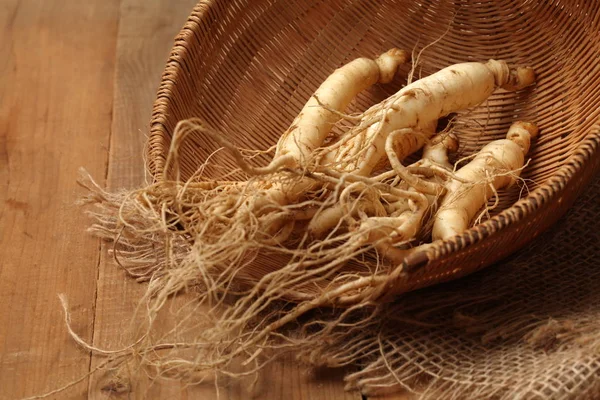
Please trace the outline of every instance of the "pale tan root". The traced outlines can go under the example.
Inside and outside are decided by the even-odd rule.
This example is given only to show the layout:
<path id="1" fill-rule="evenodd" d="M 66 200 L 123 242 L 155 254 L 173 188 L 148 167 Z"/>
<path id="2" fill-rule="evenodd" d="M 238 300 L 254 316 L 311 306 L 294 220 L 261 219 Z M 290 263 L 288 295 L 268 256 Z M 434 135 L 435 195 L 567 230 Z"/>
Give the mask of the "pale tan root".
<path id="1" fill-rule="evenodd" d="M 434 137 L 425 145 L 422 159 L 409 167 L 403 167 L 392 148 L 396 135 L 411 134 L 411 129 L 392 132 L 386 141 L 386 151 L 391 164 L 394 170 L 411 188 L 410 190 L 425 194 L 427 205 L 423 207 L 427 213 L 432 215 L 437 211 L 438 203 L 445 193 L 446 180 L 456 177 L 450 171 L 452 167 L 448 160 L 448 153 L 455 152 L 458 148 L 458 139 L 454 134 L 443 133 Z M 381 256 L 396 265 L 400 265 L 407 255 L 416 250 L 415 248 L 397 248 L 392 234 L 387 240 L 380 240 L 390 233 L 383 228 L 388 225 L 393 218 L 386 219 L 373 219 L 371 223 L 376 224 L 381 224 L 384 236 L 373 243 Z M 400 222 L 407 218 L 407 203 L 403 208 L 395 204 L 393 216 Z M 409 239 L 414 239 L 418 233 L 423 237 L 431 228 L 423 229 L 423 223 L 425 211 L 418 222 L 414 222 L 418 232 Z M 423 175 L 423 178 L 416 177 L 415 172 Z M 419 246 L 417 250 L 424 250 L 425 246 Z"/>
<path id="2" fill-rule="evenodd" d="M 447 170 L 453 170 L 453 165 L 449 162 L 448 155 L 454 153 L 458 150 L 459 144 L 458 137 L 452 132 L 440 134 L 431 139 L 423 148 L 422 160 L 428 162 L 428 164 L 436 165 L 444 168 Z"/>
<path id="3" fill-rule="evenodd" d="M 348 187 L 341 193 L 339 201 L 334 201 L 324 205 L 314 216 L 307 227 L 307 231 L 312 238 L 319 239 L 333 230 L 336 230 L 359 216 L 359 214 L 372 215 L 376 214 L 376 205 L 384 208 L 378 208 L 380 217 L 389 212 L 395 206 L 404 210 L 408 210 L 408 199 L 403 197 L 399 199 L 398 197 L 385 192 L 381 192 L 374 195 L 371 189 L 369 199 L 360 199 L 353 202 L 349 200 L 348 191 Z M 385 173 L 368 180 L 373 183 L 380 183 L 397 175 L 391 170 L 390 173 Z M 330 197 L 336 200 L 337 196 L 333 192 Z M 397 187 L 397 185 L 392 183 L 390 187 Z M 330 174 L 330 171 L 324 170 Z"/>
<path id="4" fill-rule="evenodd" d="M 450 181 L 447 185 L 448 193 L 441 203 L 440 208 L 435 217 L 432 234 L 434 240 L 447 238 L 461 233 L 468 229 L 474 217 L 487 201 L 497 190 L 510 185 L 514 183 L 525 163 L 525 156 L 529 150 L 531 138 L 536 138 L 538 130 L 535 124 L 526 122 L 517 122 L 512 124 L 505 139 L 494 141 L 488 144 L 466 165 L 457 171 L 456 175 L 469 183 Z"/>
<path id="5" fill-rule="evenodd" d="M 440 202 L 445 195 L 446 191 L 445 187 L 449 181 L 467 182 L 453 172 L 453 165 L 449 162 L 448 155 L 454 153 L 458 150 L 458 139 L 456 135 L 451 132 L 442 132 L 433 138 L 424 146 L 422 159 L 406 168 L 407 172 L 413 174 L 422 175 L 425 180 L 434 184 L 432 185 L 441 185 L 445 188 L 436 193 L 427 193 L 426 196 L 429 202 L 429 206 L 425 220 L 421 230 L 419 239 L 422 240 L 429 237 L 431 233 L 433 222 L 432 216 L 437 212 Z"/>
<path id="6" fill-rule="evenodd" d="M 471 108 L 482 103 L 499 87 L 511 90 L 519 90 L 535 82 L 535 76 L 531 68 L 510 69 L 505 62 L 492 60 L 485 63 L 466 63 L 453 65 L 408 85 L 384 101 L 366 111 L 362 120 L 346 135 L 348 139 L 344 146 L 338 146 L 330 151 L 325 147 L 324 153 L 330 152 L 321 163 L 343 170 L 365 175 L 370 174 L 385 154 L 385 143 L 389 133 L 406 128 L 413 128 L 417 131 L 434 133 L 427 128 L 440 118 L 454 112 Z M 396 155 L 401 161 L 408 155 L 422 147 L 428 137 L 404 136 L 404 140 L 414 141 L 405 146 L 406 153 Z"/>
<path id="7" fill-rule="evenodd" d="M 391 49 L 374 60 L 362 58 L 353 61 L 336 70 L 319 88 L 305 106 L 289 129 L 278 142 L 275 155 L 271 163 L 265 167 L 254 167 L 249 164 L 239 151 L 223 136 L 210 130 L 199 120 L 191 119 L 180 122 L 176 128 L 177 133 L 172 142 L 172 148 L 176 147 L 192 132 L 201 132 L 209 136 L 232 154 L 240 169 L 250 176 L 270 175 L 287 168 L 304 167 L 313 156 L 312 152 L 321 144 L 350 101 L 361 91 L 377 82 L 386 83 L 392 80 L 399 65 L 408 61 L 410 57 L 409 53 L 396 49 Z M 309 179 L 291 179 L 275 180 L 269 184 L 264 183 L 251 192 L 257 193 L 243 202 L 241 206 L 229 203 L 221 206 L 218 211 L 225 212 L 229 209 L 237 208 L 237 217 L 254 214 L 258 217 L 265 214 L 273 214 L 277 208 L 296 202 L 303 194 L 318 187 L 319 183 Z M 288 213 L 281 213 L 279 218 L 268 216 L 261 229 L 266 236 L 281 241 L 287 238 L 293 227 Z M 170 151 L 167 164 L 177 160 L 177 151 Z"/>
<path id="8" fill-rule="evenodd" d="M 300 167 L 313 157 L 313 152 L 320 147 L 334 125 L 340 118 L 339 113 L 344 111 L 357 94 L 378 82 L 387 83 L 392 80 L 399 66 L 410 60 L 410 53 L 395 48 L 384 53 L 374 60 L 366 58 L 359 58 L 339 68 L 324 81 L 301 111 L 288 130 L 283 135 L 278 143 L 275 158 L 291 154 Z"/>
<path id="9" fill-rule="evenodd" d="M 340 193 L 339 198 L 333 206 L 320 209 L 311 220 L 306 229 L 310 237 L 314 239 L 318 239 L 323 237 L 327 233 L 333 229 L 340 226 L 344 220 L 346 225 L 351 225 L 353 220 L 361 215 L 385 215 L 385 210 L 379 198 L 379 193 L 361 182 L 354 182 L 345 187 Z M 338 197 L 334 192 L 331 197 Z"/>
<path id="10" fill-rule="evenodd" d="M 372 217 L 364 218 L 353 239 L 355 241 L 361 245 L 371 244 L 378 250 L 382 249 L 385 250 L 389 247 L 395 244 L 404 244 L 413 240 L 417 236 L 422 225 L 423 219 L 429 205 L 426 195 L 416 192 L 406 191 L 412 194 L 408 203 L 411 210 L 405 211 L 397 216 L 393 217 Z M 380 256 L 386 257 L 386 252 L 380 252 Z"/>
<path id="11" fill-rule="evenodd" d="M 315 238 L 320 238 L 326 233 L 340 226 L 344 219 L 345 225 L 354 231 L 353 246 L 360 246 L 382 241 L 402 242 L 411 240 L 419 230 L 423 216 L 427 210 L 427 197 L 417 191 L 403 189 L 380 183 L 380 179 L 385 178 L 388 174 L 373 178 L 368 178 L 352 174 L 340 174 L 330 170 L 325 170 L 329 177 L 354 182 L 342 191 L 338 204 L 322 210 L 316 214 L 308 227 L 308 232 Z M 361 199 L 350 201 L 349 192 L 356 189 L 371 195 L 366 197 L 367 203 Z M 395 214 L 388 216 L 389 208 L 380 203 L 384 197 L 387 204 L 402 210 L 396 213 L 404 215 L 398 219 Z M 360 217 L 356 221 L 355 217 Z"/>
<path id="12" fill-rule="evenodd" d="M 447 151 L 454 152 L 458 147 L 458 140 L 454 134 L 450 133 L 436 136 L 431 140 L 427 142 L 424 148 L 424 156 L 422 160 L 406 168 L 401 165 L 397 157 L 398 149 L 398 143 L 403 144 L 405 140 L 398 140 L 397 137 L 406 136 L 413 138 L 420 134 L 411 129 L 393 131 L 386 143 L 388 155 L 388 163 L 392 165 L 393 170 L 382 174 L 374 179 L 379 181 L 394 178 L 402 179 L 415 189 L 428 195 L 437 198 L 442 195 L 445 189 L 443 185 L 437 184 L 429 178 L 436 176 L 447 177 L 452 176 L 450 163 L 448 162 Z M 319 238 L 336 227 L 340 225 L 345 216 L 355 217 L 358 209 L 354 208 L 352 213 L 342 205 L 338 204 L 320 211 L 307 227 L 312 237 Z M 408 198 L 391 198 L 387 196 L 385 210 L 389 216 L 394 217 L 401 213 L 409 210 Z M 366 206 L 363 201 L 362 209 L 368 214 L 373 212 Z M 426 175 L 427 181 L 417 178 L 417 174 Z M 423 165 L 423 160 L 429 161 Z M 392 182 L 392 186 L 398 185 Z"/>
<path id="13" fill-rule="evenodd" d="M 435 211 L 438 199 L 445 193 L 444 180 L 455 176 L 450 170 L 447 153 L 457 151 L 458 141 L 455 135 L 446 133 L 435 137 L 425 145 L 424 159 L 408 167 L 404 167 L 398 159 L 394 144 L 402 141 L 396 138 L 403 135 L 414 137 L 420 135 L 412 129 L 408 128 L 392 132 L 386 142 L 386 150 L 394 174 L 385 173 L 374 180 L 387 179 L 394 175 L 401 180 L 414 191 L 425 194 L 429 204 L 428 209 Z M 314 238 L 319 238 L 336 227 L 339 227 L 343 220 L 355 216 L 362 209 L 367 216 L 375 216 L 364 203 L 361 208 L 356 208 L 349 209 L 342 204 L 338 204 L 323 210 L 315 216 L 309 225 L 308 230 Z M 392 226 L 398 227 L 403 223 L 403 219 L 392 222 L 397 217 L 410 210 L 409 197 L 400 198 L 387 196 L 383 214 L 379 213 L 378 217 L 388 217 L 384 219 L 375 219 L 364 227 L 368 229 L 377 228 L 377 224 L 382 223 L 385 229 L 377 229 L 381 235 L 390 234 L 393 230 Z M 378 241 L 377 249 L 387 246 L 379 241 L 380 237 L 372 236 L 369 242 Z M 420 228 L 420 221 L 410 228 L 418 232 Z M 401 241 L 411 240 L 404 231 Z M 376 197 L 369 204 L 381 203 Z M 425 176 L 421 179 L 414 172 Z"/>
<path id="14" fill-rule="evenodd" d="M 216 203 L 204 204 L 204 213 L 210 215 L 211 220 L 218 220 L 222 222 L 235 220 L 252 227 L 253 237 L 267 243 L 277 243 L 285 241 L 292 232 L 294 225 L 294 212 L 281 209 L 287 204 L 294 203 L 300 192 L 306 191 L 319 183 L 285 171 L 293 167 L 297 161 L 289 154 L 274 158 L 269 165 L 262 167 L 252 166 L 237 148 L 222 135 L 209 129 L 200 119 L 190 119 L 179 122 L 176 128 L 173 142 L 167 164 L 177 161 L 177 148 L 190 133 L 195 132 L 209 136 L 229 152 L 233 157 L 240 169 L 250 177 L 249 181 L 228 185 L 228 193 L 222 193 L 226 186 L 212 185 L 204 182 L 200 184 L 187 182 L 184 188 L 199 193 L 200 187 L 209 188 L 214 191 L 213 195 L 218 196 Z M 235 187 L 235 194 L 230 190 Z M 189 207 L 194 207 L 193 202 Z"/>
<path id="15" fill-rule="evenodd" d="M 524 164 L 524 156 L 529 151 L 531 138 L 537 137 L 537 128 L 534 124 L 526 122 L 515 122 L 510 128 L 506 139 L 493 142 L 486 146 L 474 157 L 472 161 L 456 173 L 457 180 L 448 179 L 445 183 L 449 193 L 442 199 L 439 209 L 432 219 L 432 234 L 433 240 L 444 239 L 463 232 L 470 227 L 475 215 L 493 194 L 498 190 L 513 183 L 520 173 Z M 389 243 L 382 243 L 376 246 L 382 256 L 395 264 L 402 263 L 407 256 L 416 252 L 426 251 L 432 244 L 428 243 L 412 248 L 398 248 Z M 435 157 L 440 161 L 444 157 Z"/>
<path id="16" fill-rule="evenodd" d="M 421 193 L 436 196 L 440 196 L 444 194 L 445 190 L 444 186 L 432 181 L 422 179 L 410 173 L 402 164 L 398 158 L 394 146 L 397 137 L 404 135 L 414 135 L 415 129 L 413 128 L 404 128 L 391 132 L 386 139 L 385 148 L 388 158 L 393 169 L 400 178 L 408 185 L 412 188 Z"/>
<path id="17" fill-rule="evenodd" d="M 252 373 L 266 362 L 263 358 L 254 365 L 255 350 L 278 337 L 276 332 L 288 322 L 312 309 L 344 298 L 348 294 L 355 296 L 373 283 L 376 278 L 369 276 L 362 279 L 355 275 L 339 276 L 338 270 L 348 260 L 368 250 L 348 246 L 334 247 L 335 242 L 315 244 L 306 249 L 282 249 L 270 247 L 272 251 L 290 252 L 293 260 L 281 269 L 268 273 L 252 288 L 240 291 L 234 281 L 252 259 L 246 256 L 257 246 L 251 242 L 252 228 L 226 218 L 224 224 L 206 213 L 196 219 L 194 226 L 194 244 L 184 250 L 188 254 L 183 258 L 173 258 L 172 252 L 165 248 L 163 271 L 159 274 L 153 273 L 145 302 L 150 319 L 147 324 L 153 325 L 159 311 L 164 308 L 169 296 L 201 284 L 202 291 L 197 293 L 197 304 L 221 305 L 227 293 L 236 293 L 245 295 L 240 304 L 219 316 L 199 313 L 216 324 L 201 331 L 202 335 L 194 341 L 179 345 L 157 344 L 148 338 L 137 343 L 135 347 L 143 362 L 157 370 L 156 374 L 165 377 L 184 377 L 189 380 L 202 371 L 216 370 L 226 374 L 242 375 Z M 139 218 L 138 212 L 154 214 L 159 203 L 145 202 L 146 192 L 140 196 L 130 196 L 126 206 L 115 204 L 114 228 L 119 231 L 118 225 L 124 223 L 128 232 L 127 246 L 136 246 L 137 241 L 144 242 L 148 236 L 164 232 L 164 214 L 157 213 L 152 217 Z M 278 313 L 272 315 L 268 327 L 255 334 L 236 335 L 259 315 L 268 315 L 275 302 L 303 285 L 311 285 L 322 284 L 322 294 L 302 304 L 280 318 Z M 200 192 L 188 188 L 186 193 L 181 192 L 183 185 L 156 186 L 162 200 L 181 199 L 184 203 L 189 194 L 194 198 L 206 190 L 206 185 L 200 185 Z M 173 359 L 159 353 L 166 351 L 177 355 L 178 349 L 193 349 L 200 357 L 190 360 L 186 358 Z M 246 360 L 250 368 L 238 373 L 231 370 L 231 363 L 241 357 Z M 116 352 L 114 363 L 118 364 L 130 359 L 128 351 Z M 174 232 L 173 235 L 187 235 L 189 226 L 182 215 L 176 215 L 176 219 L 183 223 L 182 232 Z M 325 290 L 328 280 L 340 282 L 329 290 Z M 100 192 L 95 200 L 103 202 L 109 199 Z M 205 211 L 201 204 L 195 203 L 201 213 Z M 157 225 L 142 223 L 146 218 Z M 174 206 L 171 212 L 177 214 L 179 207 Z M 117 210 L 128 210 L 128 214 L 122 214 Z M 262 243 L 260 248 L 270 248 Z M 349 238 L 335 239 L 342 242 Z M 114 198 L 109 201 L 124 201 Z"/>
<path id="18" fill-rule="evenodd" d="M 460 180 L 453 172 L 454 165 L 449 162 L 449 154 L 455 153 L 458 149 L 459 144 L 458 137 L 452 131 L 444 131 L 427 141 L 423 147 L 422 158 L 418 161 L 406 167 L 406 171 L 412 174 L 421 175 L 430 179 L 436 176 L 440 178 Z"/>
<path id="19" fill-rule="evenodd" d="M 382 54 L 374 60 L 366 58 L 359 58 L 337 69 L 324 81 L 305 105 L 288 130 L 282 135 L 276 147 L 276 151 L 272 164 L 276 163 L 280 166 L 296 168 L 307 168 L 315 157 L 314 151 L 322 145 L 334 125 L 342 118 L 343 112 L 356 95 L 378 82 L 387 83 L 392 80 L 399 66 L 409 61 L 411 56 L 408 52 L 393 48 Z M 284 205 L 297 201 L 303 194 L 318 187 L 316 183 L 307 179 L 303 179 L 284 185 L 275 185 L 265 193 L 266 202 L 273 202 Z M 272 235 L 281 230 L 282 226 L 286 221 L 282 220 L 264 228 L 267 234 Z"/>

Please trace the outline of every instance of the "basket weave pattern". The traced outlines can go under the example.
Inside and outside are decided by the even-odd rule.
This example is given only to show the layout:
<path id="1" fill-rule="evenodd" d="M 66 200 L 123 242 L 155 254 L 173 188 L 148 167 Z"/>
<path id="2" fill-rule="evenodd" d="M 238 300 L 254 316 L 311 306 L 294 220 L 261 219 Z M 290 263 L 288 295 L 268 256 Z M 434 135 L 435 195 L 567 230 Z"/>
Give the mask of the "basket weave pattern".
<path id="1" fill-rule="evenodd" d="M 530 195 L 514 204 L 522 189 L 516 187 L 501 194 L 499 206 L 493 218 L 455 238 L 439 243 L 425 253 L 416 253 L 406 260 L 404 268 L 408 273 L 389 285 L 388 293 L 397 294 L 469 274 L 506 256 L 527 243 L 556 221 L 571 205 L 583 187 L 600 168 L 600 129 L 598 124 L 600 92 L 600 3 L 593 1 L 479 1 L 455 0 L 427 1 L 249 1 L 216 0 L 200 2 L 177 38 L 155 103 L 148 149 L 148 168 L 157 180 L 171 177 L 164 167 L 175 125 L 183 119 L 197 116 L 244 148 L 266 149 L 275 143 L 313 92 L 331 71 L 356 57 L 376 55 L 392 47 L 408 49 L 428 47 L 421 55 L 417 72 L 424 76 L 453 63 L 501 58 L 512 64 L 534 66 L 539 78 L 535 88 L 517 93 L 498 92 L 483 105 L 457 117 L 457 131 L 461 141 L 459 156 L 466 156 L 478 150 L 485 142 L 503 137 L 510 123 L 517 119 L 532 120 L 539 125 L 541 134 L 531 153 L 532 159 L 524 173 Z M 189 177 L 217 147 L 203 136 L 190 138 L 180 151 L 181 169 L 184 179 Z M 392 84 L 377 86 L 361 95 L 350 107 L 354 110 L 363 109 L 395 92 L 404 82 L 406 74 L 401 74 Z M 212 163 L 230 169 L 236 168 L 233 159 L 219 152 Z M 220 172 L 209 168 L 206 172 L 216 178 Z M 258 157 L 255 162 L 266 164 L 266 159 Z"/>

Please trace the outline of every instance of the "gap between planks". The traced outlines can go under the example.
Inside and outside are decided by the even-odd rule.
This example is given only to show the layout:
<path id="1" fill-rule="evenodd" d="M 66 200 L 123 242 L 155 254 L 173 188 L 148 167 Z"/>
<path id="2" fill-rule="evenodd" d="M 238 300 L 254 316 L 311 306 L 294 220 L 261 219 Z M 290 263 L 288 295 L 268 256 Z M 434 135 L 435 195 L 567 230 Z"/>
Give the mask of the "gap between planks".
<path id="1" fill-rule="evenodd" d="M 112 87 L 105 84 L 113 79 L 118 0 L 79 2 L 63 0 L 3 0 L 0 5 L 0 104 L 0 300 L 0 312 L 0 399 L 12 399 L 41 394 L 78 379 L 89 369 L 89 354 L 81 350 L 67 334 L 57 293 L 65 293 L 71 305 L 74 328 L 84 340 L 91 341 L 95 278 L 97 269 L 98 241 L 84 233 L 89 221 L 74 204 L 81 193 L 76 183 L 77 169 L 83 165 L 95 176 L 105 172 L 105 157 L 113 98 Z M 69 389 L 69 398 L 87 397 L 87 384 L 83 381 Z"/>

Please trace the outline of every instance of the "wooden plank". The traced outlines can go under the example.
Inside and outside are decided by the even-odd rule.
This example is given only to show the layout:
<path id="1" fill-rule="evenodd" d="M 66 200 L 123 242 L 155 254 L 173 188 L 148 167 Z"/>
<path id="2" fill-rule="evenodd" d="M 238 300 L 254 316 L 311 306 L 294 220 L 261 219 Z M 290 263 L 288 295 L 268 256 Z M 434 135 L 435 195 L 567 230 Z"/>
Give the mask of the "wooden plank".
<path id="1" fill-rule="evenodd" d="M 104 177 L 113 98 L 112 92 L 119 0 L 92 1 L 54 0 L 3 0 L 0 4 L 0 156 L 0 305 L 0 399 L 11 399 L 40 394 L 81 377 L 88 371 L 91 355 L 76 346 L 66 331 L 58 294 L 65 293 L 70 303 L 75 329 L 84 339 L 91 340 L 98 255 L 98 240 L 83 234 L 89 221 L 74 204 L 81 192 L 76 184 L 78 167 L 83 166 L 97 176 Z M 69 398 L 84 398 L 88 383 L 83 381 L 69 391 Z"/>
<path id="2" fill-rule="evenodd" d="M 117 50 L 113 118 L 107 185 L 109 189 L 131 188 L 141 186 L 145 180 L 143 153 L 153 104 L 160 79 L 175 37 L 195 4 L 197 0 L 158 0 L 150 2 L 141 0 L 123 0 L 121 4 Z M 119 269 L 106 253 L 111 244 L 103 244 L 98 279 L 98 296 L 95 315 L 93 345 L 105 349 L 115 349 L 131 344 L 131 336 L 127 329 L 134 313 L 137 301 L 143 294 L 146 285 L 137 283 Z M 91 399 L 120 398 L 179 398 L 183 388 L 177 384 L 156 385 L 144 379 L 142 374 L 116 378 L 111 373 L 94 375 L 90 381 L 89 391 Z M 103 357 L 93 356 L 92 368 L 104 361 Z"/>
<path id="3" fill-rule="evenodd" d="M 142 154 L 152 105 L 163 68 L 175 34 L 183 24 L 195 1 L 189 0 L 158 0 L 150 3 L 139 0 L 124 0 L 122 4 L 117 56 L 114 114 L 109 163 L 108 188 L 136 187 L 144 181 Z M 315 375 L 307 372 L 290 358 L 269 367 L 260 377 L 259 382 L 252 392 L 247 382 L 221 380 L 219 394 L 221 399 L 239 400 L 257 396 L 257 398 L 276 399 L 359 400 L 362 396 L 344 392 L 341 376 L 338 372 L 320 371 Z M 123 329 L 129 323 L 137 302 L 146 286 L 134 282 L 116 267 L 103 248 L 98 285 L 98 297 L 94 327 L 94 345 L 101 348 L 114 349 L 128 345 L 131 339 Z M 90 397 L 94 399 L 119 398 L 204 398 L 209 399 L 216 398 L 217 392 L 212 383 L 188 387 L 182 384 L 161 381 L 150 383 L 138 374 L 117 380 L 108 374 L 95 377 L 90 381 Z M 93 367 L 103 361 L 102 357 L 93 357 Z"/>
<path id="4" fill-rule="evenodd" d="M 398 392 L 400 393 L 395 393 L 377 396 L 369 396 L 368 395 L 367 400 L 410 400 L 414 398 L 410 393 L 406 392 Z"/>
<path id="5" fill-rule="evenodd" d="M 260 380 L 259 384 L 253 393 L 256 399 L 314 400 L 361 400 L 362 396 L 356 392 L 347 392 L 343 390 L 343 383 L 344 369 L 329 369 L 325 368 L 309 369 L 298 364 L 293 357 L 288 357 L 269 366 Z M 246 399 L 242 392 L 235 399 Z"/>

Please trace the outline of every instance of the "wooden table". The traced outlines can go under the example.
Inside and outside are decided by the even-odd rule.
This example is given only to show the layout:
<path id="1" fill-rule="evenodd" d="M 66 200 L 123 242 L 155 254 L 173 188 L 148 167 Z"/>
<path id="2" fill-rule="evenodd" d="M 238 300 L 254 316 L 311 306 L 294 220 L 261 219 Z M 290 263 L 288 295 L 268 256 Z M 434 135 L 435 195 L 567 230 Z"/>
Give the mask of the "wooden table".
<path id="1" fill-rule="evenodd" d="M 154 96 L 173 39 L 197 0 L 1 0 L 0 5 L 0 382 L 0 399 L 13 399 L 42 394 L 74 381 L 75 385 L 49 398 L 68 399 L 92 398 L 213 399 L 217 395 L 212 384 L 187 387 L 181 384 L 132 380 L 116 385 L 101 374 L 85 376 L 103 360 L 76 345 L 67 332 L 58 295 L 64 293 L 69 303 L 73 330 L 89 343 L 104 349 L 113 349 L 126 345 L 122 327 L 127 324 L 144 287 L 128 278 L 107 257 L 107 246 L 84 232 L 90 221 L 74 203 L 83 193 L 76 183 L 78 168 L 83 167 L 102 184 L 112 189 L 140 185 L 144 178 L 142 154 Z M 265 399 L 361 399 L 360 394 L 344 392 L 341 371 L 310 372 L 290 360 L 275 364 L 262 375 L 255 397 Z M 219 391 L 222 399 L 245 399 L 251 396 L 244 384 L 228 381 Z"/>

